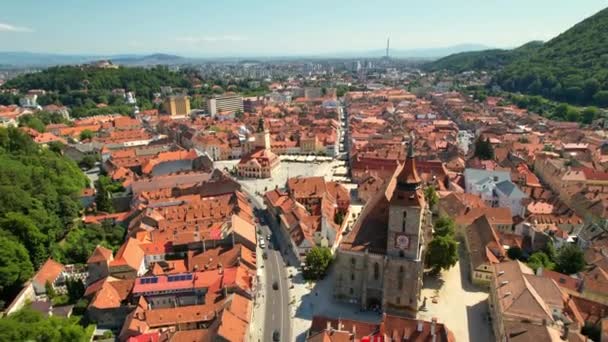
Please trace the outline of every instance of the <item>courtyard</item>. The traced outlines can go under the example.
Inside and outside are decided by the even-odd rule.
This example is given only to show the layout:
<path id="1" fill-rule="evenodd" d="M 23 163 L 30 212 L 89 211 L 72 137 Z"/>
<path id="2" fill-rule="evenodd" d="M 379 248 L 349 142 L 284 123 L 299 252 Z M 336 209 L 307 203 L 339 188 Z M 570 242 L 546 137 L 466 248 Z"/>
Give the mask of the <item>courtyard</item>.
<path id="1" fill-rule="evenodd" d="M 473 285 L 470 280 L 467 256 L 461 245 L 460 252 L 460 261 L 448 271 L 443 271 L 440 276 L 436 277 L 425 276 L 421 299 L 427 297 L 426 305 L 427 311 L 419 311 L 418 317 L 430 321 L 433 317 L 437 318 L 439 323 L 444 323 L 454 334 L 457 341 L 485 342 L 493 340 L 491 329 L 491 324 L 488 320 L 488 294 L 487 290 Z"/>

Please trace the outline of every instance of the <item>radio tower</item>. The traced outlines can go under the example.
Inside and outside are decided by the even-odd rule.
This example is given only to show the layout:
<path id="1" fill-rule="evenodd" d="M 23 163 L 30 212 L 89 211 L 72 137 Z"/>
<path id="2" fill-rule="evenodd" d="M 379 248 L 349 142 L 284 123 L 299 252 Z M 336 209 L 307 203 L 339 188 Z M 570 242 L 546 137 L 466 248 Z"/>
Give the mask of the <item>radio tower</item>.
<path id="1" fill-rule="evenodd" d="M 387 40 L 386 53 L 385 58 L 388 59 L 389 59 L 389 53 L 390 41 L 390 37 L 388 37 Z"/>

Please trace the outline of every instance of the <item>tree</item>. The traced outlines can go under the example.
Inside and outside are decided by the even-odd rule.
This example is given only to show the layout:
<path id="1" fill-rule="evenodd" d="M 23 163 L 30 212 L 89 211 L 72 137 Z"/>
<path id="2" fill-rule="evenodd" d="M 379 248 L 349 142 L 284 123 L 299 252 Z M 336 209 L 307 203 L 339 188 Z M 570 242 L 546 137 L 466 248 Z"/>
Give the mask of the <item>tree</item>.
<path id="1" fill-rule="evenodd" d="M 89 341 L 92 333 L 92 329 L 86 329 L 78 323 L 77 318 L 63 318 L 55 316 L 45 317 L 40 313 L 29 308 L 25 308 L 0 320 L 0 341 L 45 341 L 50 342 L 73 341 L 80 342 Z"/>
<path id="2" fill-rule="evenodd" d="M 19 118 L 19 121 L 20 125 L 28 127 L 42 133 L 45 132 L 45 125 L 40 118 L 31 114 L 27 115 L 25 115 Z"/>
<path id="3" fill-rule="evenodd" d="M 557 270 L 562 273 L 569 274 L 573 274 L 583 270 L 586 264 L 583 251 L 575 244 L 570 243 L 565 245 L 558 250 L 557 259 Z"/>
<path id="4" fill-rule="evenodd" d="M 9 237 L 5 234 L 0 234 L 0 257 L 0 292 L 4 293 L 5 289 L 19 286 L 32 277 L 34 270 L 27 251 L 25 247 L 14 238 Z"/>
<path id="5" fill-rule="evenodd" d="M 48 145 L 49 150 L 57 154 L 61 154 L 65 146 L 62 142 L 58 141 L 51 141 Z"/>
<path id="6" fill-rule="evenodd" d="M 588 107 L 583 110 L 582 115 L 582 123 L 587 124 L 591 124 L 599 115 L 599 109 L 596 107 Z"/>
<path id="7" fill-rule="evenodd" d="M 94 156 L 90 155 L 87 155 L 83 157 L 84 158 L 80 161 L 79 165 L 87 169 L 90 169 L 94 167 L 97 160 Z"/>
<path id="8" fill-rule="evenodd" d="M 458 250 L 458 243 L 453 236 L 448 235 L 446 236 L 435 236 L 429 244 L 426 259 L 427 266 L 432 268 L 432 274 L 439 274 L 442 269 L 445 270 L 449 269 L 457 263 L 459 259 Z"/>
<path id="9" fill-rule="evenodd" d="M 494 158 L 494 150 L 489 140 L 489 138 L 486 138 L 485 140 L 480 137 L 476 142 L 475 145 L 475 156 L 483 160 L 490 160 Z"/>
<path id="10" fill-rule="evenodd" d="M 435 221 L 434 228 L 434 236 L 453 236 L 455 233 L 455 224 L 454 220 L 447 216 L 441 216 Z"/>
<path id="11" fill-rule="evenodd" d="M 344 218 L 344 213 L 340 212 L 341 211 L 336 211 L 335 215 L 334 216 L 334 222 L 339 225 L 342 225 Z"/>
<path id="12" fill-rule="evenodd" d="M 539 268 L 543 267 L 541 268 L 552 270 L 555 268 L 555 263 L 551 261 L 551 259 L 543 252 L 536 252 L 532 254 L 528 260 L 527 265 L 535 271 Z"/>
<path id="13" fill-rule="evenodd" d="M 81 141 L 88 140 L 92 139 L 93 135 L 93 133 L 91 130 L 85 129 L 80 134 L 80 139 Z"/>
<path id="14" fill-rule="evenodd" d="M 47 280 L 45 284 L 45 290 L 48 297 L 52 299 L 57 295 L 55 290 L 51 283 Z"/>
<path id="15" fill-rule="evenodd" d="M 75 303 L 83 297 L 85 292 L 85 287 L 82 281 L 78 279 L 66 279 L 66 285 L 70 304 L 71 303 Z"/>
<path id="16" fill-rule="evenodd" d="M 306 255 L 305 262 L 306 266 L 304 276 L 307 279 L 319 279 L 323 277 L 326 273 L 329 266 L 332 260 L 332 257 L 330 249 L 325 247 L 314 246 Z"/>
<path id="17" fill-rule="evenodd" d="M 24 245 L 28 251 L 30 259 L 34 265 L 41 265 L 47 256 L 47 250 L 46 246 L 47 238 L 40 230 L 31 218 L 21 213 L 13 212 L 9 212 L 5 218 L 0 219 L 0 228 L 7 232 L 9 232 L 23 242 Z"/>
<path id="18" fill-rule="evenodd" d="M 433 208 L 438 203 L 439 199 L 438 195 L 434 187 L 435 186 L 428 186 L 425 190 L 424 192 L 426 201 L 428 202 L 430 208 Z"/>
<path id="19" fill-rule="evenodd" d="M 603 107 L 608 107 L 608 90 L 603 90 L 596 93 L 593 99 L 595 104 L 598 106 Z"/>
<path id="20" fill-rule="evenodd" d="M 97 210 L 100 211 L 110 213 L 114 212 L 113 204 L 110 195 L 110 181 L 107 177 L 103 177 L 103 176 L 98 179 L 97 184 L 97 193 L 95 201 L 96 201 Z"/>
<path id="21" fill-rule="evenodd" d="M 523 252 L 521 248 L 515 246 L 508 249 L 507 253 L 508 257 L 512 260 L 522 260 L 523 258 Z"/>

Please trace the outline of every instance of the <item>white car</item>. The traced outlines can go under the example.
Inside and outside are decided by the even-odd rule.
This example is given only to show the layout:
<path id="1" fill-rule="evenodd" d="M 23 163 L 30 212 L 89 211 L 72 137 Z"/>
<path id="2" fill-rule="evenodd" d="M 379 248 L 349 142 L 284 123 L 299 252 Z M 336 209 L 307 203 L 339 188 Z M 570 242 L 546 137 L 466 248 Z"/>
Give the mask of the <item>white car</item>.
<path id="1" fill-rule="evenodd" d="M 259 247 L 263 249 L 264 247 L 265 249 L 265 242 L 262 238 L 260 241 L 259 239 Z"/>

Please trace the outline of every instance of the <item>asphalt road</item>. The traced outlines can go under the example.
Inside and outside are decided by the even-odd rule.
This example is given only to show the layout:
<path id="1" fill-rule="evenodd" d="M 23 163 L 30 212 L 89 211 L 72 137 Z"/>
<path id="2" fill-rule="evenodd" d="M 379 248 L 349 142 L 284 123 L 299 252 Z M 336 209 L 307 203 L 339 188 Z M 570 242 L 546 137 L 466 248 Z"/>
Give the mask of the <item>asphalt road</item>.
<path id="1" fill-rule="evenodd" d="M 280 333 L 280 342 L 286 342 L 291 341 L 291 320 L 289 306 L 289 282 L 286 271 L 285 263 L 278 244 L 279 240 L 271 230 L 267 224 L 269 223 L 265 215 L 266 211 L 256 197 L 249 195 L 256 210 L 256 215 L 260 221 L 262 234 L 265 240 L 268 235 L 271 235 L 271 241 L 265 241 L 266 245 L 265 251 L 267 255 L 264 265 L 266 284 L 263 284 L 264 290 L 265 309 L 264 340 L 269 342 L 273 341 L 273 335 L 276 330 Z M 276 281 L 277 289 L 273 288 Z"/>

